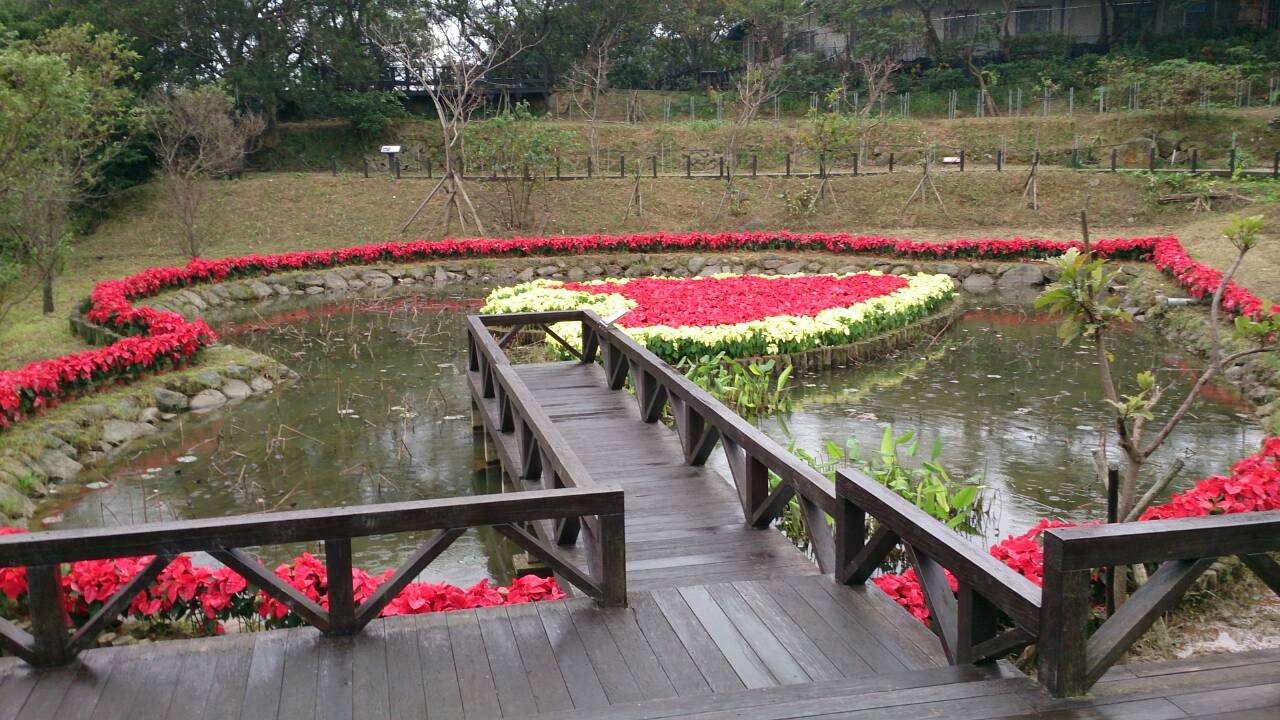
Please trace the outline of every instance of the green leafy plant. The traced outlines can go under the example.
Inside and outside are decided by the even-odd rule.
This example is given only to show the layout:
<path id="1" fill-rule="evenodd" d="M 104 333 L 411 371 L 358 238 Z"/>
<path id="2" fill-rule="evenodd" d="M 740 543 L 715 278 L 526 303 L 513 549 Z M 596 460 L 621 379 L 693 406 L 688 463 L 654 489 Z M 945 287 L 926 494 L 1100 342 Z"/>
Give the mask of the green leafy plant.
<path id="1" fill-rule="evenodd" d="M 806 181 L 794 192 L 784 191 L 778 196 L 782 202 L 786 215 L 791 218 L 800 218 L 812 216 L 816 211 L 820 196 L 818 190 Z"/>
<path id="2" fill-rule="evenodd" d="M 722 352 L 714 356 L 686 357 L 676 367 L 696 384 L 739 413 L 747 417 L 790 411 L 792 407 L 791 388 L 788 384 L 792 373 L 791 365 L 778 370 L 776 360 L 772 359 L 765 362 L 754 362 L 747 364 L 735 362 Z"/>

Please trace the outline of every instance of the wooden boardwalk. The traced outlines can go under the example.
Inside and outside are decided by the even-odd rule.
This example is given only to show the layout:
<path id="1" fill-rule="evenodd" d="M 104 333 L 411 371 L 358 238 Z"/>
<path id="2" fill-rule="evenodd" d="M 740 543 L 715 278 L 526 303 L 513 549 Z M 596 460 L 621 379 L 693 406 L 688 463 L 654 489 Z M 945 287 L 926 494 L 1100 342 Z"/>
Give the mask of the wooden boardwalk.
<path id="1" fill-rule="evenodd" d="M 1228 718 L 1262 720 L 1280 717 L 1280 650 L 1113 668 L 1084 700 L 1053 699 L 1029 679 L 1003 665 L 930 667 L 918 649 L 904 646 L 872 650 L 857 621 L 876 616 L 855 594 L 833 593 L 834 584 L 819 577 L 705 586 L 632 595 L 631 608 L 599 608 L 586 599 L 377 620 L 360 636 L 327 638 L 308 628 L 90 650 L 71 666 L 38 671 L 12 658 L 0 658 L 0 720 L 154 719 L 195 720 L 318 718 L 357 720 L 389 718 L 701 718 L 1003 718 Z M 731 623 L 750 617 L 763 622 L 820 617 L 850 621 L 811 625 L 808 633 L 782 622 L 777 635 L 754 635 Z"/>
<path id="2" fill-rule="evenodd" d="M 664 588 L 689 584 L 764 579 L 818 574 L 818 568 L 786 538 L 774 529 L 758 529 L 746 526 L 737 493 L 731 483 L 710 467 L 686 465 L 679 438 L 661 423 L 642 423 L 635 399 L 627 393 L 609 390 L 600 366 L 575 363 L 516 365 L 515 370 L 565 439 L 570 442 L 596 484 L 622 486 L 626 497 L 627 582 L 630 589 Z"/>

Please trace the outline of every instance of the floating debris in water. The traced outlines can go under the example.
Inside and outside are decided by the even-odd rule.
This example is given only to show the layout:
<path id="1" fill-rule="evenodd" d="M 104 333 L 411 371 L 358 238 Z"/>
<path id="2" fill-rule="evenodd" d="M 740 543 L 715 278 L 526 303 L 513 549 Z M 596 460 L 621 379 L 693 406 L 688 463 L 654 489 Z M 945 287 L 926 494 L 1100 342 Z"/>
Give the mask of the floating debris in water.
<path id="1" fill-rule="evenodd" d="M 185 464 L 197 462 L 198 457 L 192 454 L 187 454 L 177 458 L 177 462 Z"/>
<path id="2" fill-rule="evenodd" d="M 451 421 L 464 419 L 467 417 L 464 415 L 451 415 L 447 416 L 443 416 L 441 420 L 447 421 Z"/>
<path id="3" fill-rule="evenodd" d="M 1002 377 L 1001 375 L 997 374 L 987 374 L 986 377 L 992 379 L 1001 379 Z"/>
<path id="4" fill-rule="evenodd" d="M 96 481 L 85 484 L 85 488 L 92 490 L 98 490 L 103 489 L 109 487 L 108 483 L 101 481 Z"/>
<path id="5" fill-rule="evenodd" d="M 42 518 L 41 523 L 46 526 L 57 524 L 62 522 L 65 518 L 64 514 L 60 513 Z"/>

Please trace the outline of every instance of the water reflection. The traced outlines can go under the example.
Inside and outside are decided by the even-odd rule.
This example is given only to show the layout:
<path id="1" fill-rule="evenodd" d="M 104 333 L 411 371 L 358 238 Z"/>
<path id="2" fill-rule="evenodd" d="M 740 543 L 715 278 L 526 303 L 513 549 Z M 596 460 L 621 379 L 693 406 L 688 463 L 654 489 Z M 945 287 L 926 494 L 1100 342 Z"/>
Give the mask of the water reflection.
<path id="1" fill-rule="evenodd" d="M 1096 519 L 1105 515 L 1105 496 L 1095 478 L 1091 455 L 1109 421 L 1100 398 L 1093 351 L 1085 344 L 1062 349 L 1056 336 L 1056 320 L 1027 310 L 1025 303 L 989 302 L 968 308 L 951 330 L 932 345 L 908 351 L 897 358 L 850 369 L 837 369 L 803 377 L 795 411 L 789 418 L 762 420 L 765 431 L 782 441 L 817 450 L 828 438 L 841 442 L 853 436 L 865 450 L 877 450 L 884 426 L 891 423 L 897 431 L 917 430 L 926 449 L 938 437 L 943 445 L 943 462 L 959 476 L 976 475 L 984 478 L 997 512 L 989 537 L 1021 531 L 1044 515 L 1076 520 Z M 1174 488 L 1185 488 L 1201 477 L 1223 471 L 1238 458 L 1257 449 L 1263 434 L 1248 418 L 1248 405 L 1228 390 L 1215 388 L 1182 423 L 1170 442 L 1152 457 L 1156 468 L 1166 467 L 1177 456 L 1187 463 Z M 1117 340 L 1116 377 L 1130 380 L 1138 371 L 1154 368 L 1161 383 L 1176 383 L 1155 422 L 1162 422 L 1189 381 L 1192 366 L 1157 335 L 1140 326 Z M 1111 457 L 1120 457 L 1112 441 Z"/>

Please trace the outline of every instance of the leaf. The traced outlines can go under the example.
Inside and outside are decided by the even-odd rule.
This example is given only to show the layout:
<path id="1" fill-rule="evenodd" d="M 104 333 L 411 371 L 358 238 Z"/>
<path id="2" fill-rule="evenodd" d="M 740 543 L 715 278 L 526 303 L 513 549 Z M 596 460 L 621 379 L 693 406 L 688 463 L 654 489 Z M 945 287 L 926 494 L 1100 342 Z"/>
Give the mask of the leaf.
<path id="1" fill-rule="evenodd" d="M 967 509 L 975 503 L 979 495 L 979 488 L 976 486 L 966 486 L 957 491 L 952 497 L 952 505 L 958 509 Z"/>

